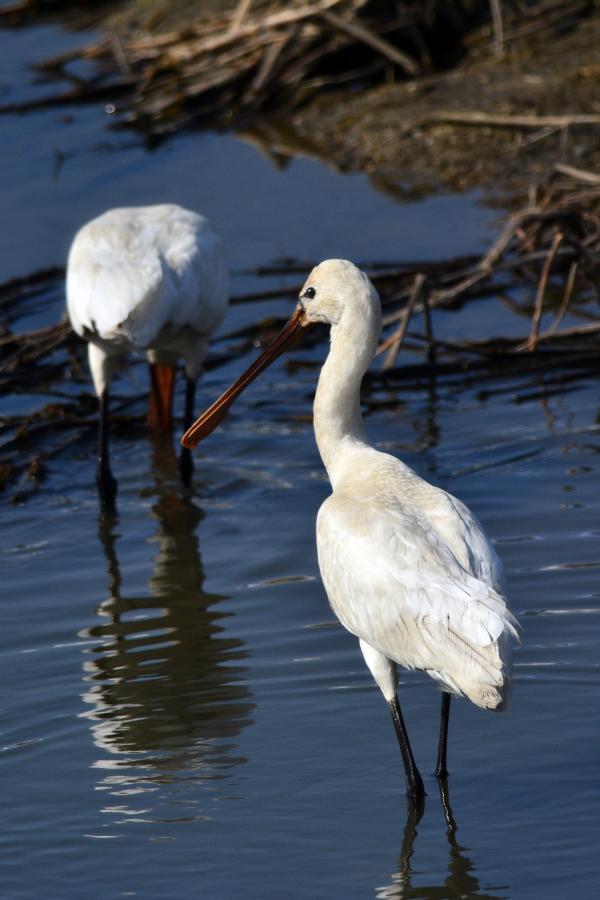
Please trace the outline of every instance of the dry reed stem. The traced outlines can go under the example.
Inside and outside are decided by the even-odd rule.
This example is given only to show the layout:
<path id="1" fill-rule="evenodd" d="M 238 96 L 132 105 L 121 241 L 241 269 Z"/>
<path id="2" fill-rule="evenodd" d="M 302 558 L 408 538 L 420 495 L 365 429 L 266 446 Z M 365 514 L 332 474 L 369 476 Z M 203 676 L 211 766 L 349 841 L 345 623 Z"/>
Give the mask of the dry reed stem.
<path id="1" fill-rule="evenodd" d="M 501 56 L 504 51 L 504 33 L 502 12 L 499 0 L 490 0 L 490 4 L 492 16 L 494 37 L 494 51 L 497 56 Z"/>
<path id="2" fill-rule="evenodd" d="M 431 314 L 430 299 L 426 289 L 423 293 L 423 317 L 425 336 L 428 345 L 427 354 L 427 360 L 429 364 L 435 364 L 436 358 L 436 346 L 433 334 L 432 316 Z"/>
<path id="3" fill-rule="evenodd" d="M 555 334 L 570 304 L 573 292 L 578 266 L 578 261 L 576 260 L 571 263 L 568 274 L 562 301 L 555 317 L 551 325 L 545 333 L 543 337 L 548 337 Z"/>
<path id="4" fill-rule="evenodd" d="M 560 244 L 564 238 L 563 234 L 559 231 L 554 236 L 540 278 L 535 300 L 534 313 L 532 318 L 531 329 L 527 347 L 529 351 L 535 350 L 537 344 L 545 294 L 549 275 L 553 263 Z"/>
<path id="5" fill-rule="evenodd" d="M 398 65 L 409 75 L 415 76 L 419 74 L 420 68 L 411 57 L 401 51 L 385 40 L 368 29 L 364 24 L 360 24 L 354 19 L 347 19 L 329 11 L 323 11 L 319 16 L 331 26 L 345 33 L 349 36 L 368 45 L 390 61 Z"/>
<path id="6" fill-rule="evenodd" d="M 235 37 L 252 4 L 253 0 L 240 0 L 231 19 L 228 33 Z"/>
<path id="7" fill-rule="evenodd" d="M 491 114 L 480 111 L 469 111 L 438 110 L 427 114 L 401 130 L 400 135 L 404 138 L 419 129 L 438 124 L 449 124 L 470 127 L 485 127 L 515 129 L 540 129 L 546 127 L 565 129 L 572 127 L 600 127 L 600 115 L 590 114 L 540 115 L 525 115 L 517 114 L 513 115 Z"/>
<path id="8" fill-rule="evenodd" d="M 418 301 L 420 300 L 426 280 L 426 276 L 421 273 L 417 273 L 415 277 L 412 291 L 408 302 L 403 311 L 402 323 L 396 332 L 380 344 L 376 352 L 376 356 L 387 350 L 387 353 L 383 363 L 383 370 L 386 370 L 394 366 L 399 353 L 405 338 L 412 314 Z"/>
<path id="9" fill-rule="evenodd" d="M 600 174 L 581 169 L 562 163 L 556 163 L 553 170 L 573 178 L 584 183 L 595 185 L 600 185 Z"/>

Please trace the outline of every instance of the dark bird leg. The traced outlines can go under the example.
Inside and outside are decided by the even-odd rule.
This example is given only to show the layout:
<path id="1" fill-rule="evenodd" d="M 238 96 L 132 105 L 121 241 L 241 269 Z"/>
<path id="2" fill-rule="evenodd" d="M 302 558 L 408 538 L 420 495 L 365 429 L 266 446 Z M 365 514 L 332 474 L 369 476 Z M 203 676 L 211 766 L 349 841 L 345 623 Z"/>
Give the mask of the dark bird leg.
<path id="1" fill-rule="evenodd" d="M 447 764 L 447 742 L 451 694 L 447 692 L 443 692 L 441 702 L 441 710 L 440 729 L 437 764 L 435 772 L 438 779 L 446 779 L 448 775 Z"/>
<path id="2" fill-rule="evenodd" d="M 196 381 L 186 376 L 185 406 L 184 413 L 184 431 L 187 431 L 194 421 L 194 406 Z M 186 487 L 190 486 L 192 478 L 194 466 L 190 449 L 184 447 L 181 452 L 179 463 L 179 468 L 182 482 Z"/>
<path id="3" fill-rule="evenodd" d="M 415 762 L 397 696 L 388 703 L 399 742 L 404 764 L 408 796 L 411 802 L 418 806 L 422 803 L 425 794 L 423 782 Z"/>
<path id="4" fill-rule="evenodd" d="M 97 475 L 96 479 L 101 502 L 105 509 L 114 511 L 117 492 L 117 483 L 113 476 L 110 468 L 109 453 L 109 393 L 107 387 L 100 396 L 99 400 L 100 406 L 100 418 L 99 441 Z"/>
<path id="5" fill-rule="evenodd" d="M 439 786 L 440 798 L 447 825 L 447 834 L 453 838 L 457 830 L 457 826 L 450 803 L 449 796 L 447 779 L 443 778 L 440 778 L 438 784 Z"/>

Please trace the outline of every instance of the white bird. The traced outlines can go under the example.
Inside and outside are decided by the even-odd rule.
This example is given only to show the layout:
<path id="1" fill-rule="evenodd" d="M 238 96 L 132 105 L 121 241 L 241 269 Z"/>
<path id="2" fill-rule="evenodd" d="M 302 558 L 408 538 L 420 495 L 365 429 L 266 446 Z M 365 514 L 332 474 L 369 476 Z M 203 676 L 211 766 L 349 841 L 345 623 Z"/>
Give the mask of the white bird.
<path id="1" fill-rule="evenodd" d="M 314 403 L 314 427 L 317 445 L 332 486 L 332 494 L 324 501 L 317 516 L 317 543 L 320 572 L 332 609 L 346 629 L 358 638 L 365 661 L 389 705 L 402 753 L 409 797 L 418 803 L 424 795 L 423 783 L 414 760 L 397 696 L 397 665 L 425 671 L 442 686 L 442 711 L 436 775 L 443 780 L 447 775 L 447 733 L 451 694 L 464 695 L 481 708 L 500 710 L 506 706 L 510 686 L 512 642 L 517 638 L 516 624 L 503 596 L 501 563 L 477 519 L 461 501 L 425 481 L 400 460 L 368 445 L 360 410 L 360 382 L 374 356 L 381 327 L 380 298 L 366 275 L 346 260 L 328 260 L 313 269 L 301 292 L 299 306 L 284 331 L 247 372 L 194 424 L 181 441 L 191 448 L 214 428 L 240 391 L 311 323 L 324 322 L 331 326 L 331 347 L 320 375 Z"/>
<path id="2" fill-rule="evenodd" d="M 183 357 L 186 379 L 185 428 L 192 423 L 195 384 L 206 354 L 209 337 L 222 321 L 228 305 L 228 273 L 222 241 L 203 216 L 173 204 L 111 209 L 83 226 L 73 239 L 68 258 L 66 282 L 67 308 L 72 327 L 78 335 L 88 341 L 88 357 L 96 393 L 100 401 L 100 443 L 97 481 L 104 504 L 113 505 L 116 493 L 116 483 L 110 469 L 108 446 L 109 385 L 122 357 L 130 351 L 145 351 L 150 364 L 151 380 L 149 423 L 155 430 L 168 431 L 171 427 L 171 411 L 177 358 Z M 181 471 L 184 481 L 189 482 L 192 470 L 191 455 L 185 450 L 181 458 Z"/>

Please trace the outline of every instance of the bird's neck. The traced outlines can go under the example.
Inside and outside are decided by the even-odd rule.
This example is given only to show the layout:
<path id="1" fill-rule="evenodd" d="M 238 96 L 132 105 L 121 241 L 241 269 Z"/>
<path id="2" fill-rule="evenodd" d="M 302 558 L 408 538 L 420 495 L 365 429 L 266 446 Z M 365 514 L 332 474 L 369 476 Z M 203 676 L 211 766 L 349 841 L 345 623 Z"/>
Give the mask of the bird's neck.
<path id="1" fill-rule="evenodd" d="M 320 374 L 314 402 L 314 428 L 318 449 L 334 489 L 343 460 L 350 449 L 367 445 L 360 407 L 360 390 L 362 379 L 374 355 L 378 334 L 377 328 L 357 328 L 356 323 L 340 324 L 332 326 L 330 352 Z"/>

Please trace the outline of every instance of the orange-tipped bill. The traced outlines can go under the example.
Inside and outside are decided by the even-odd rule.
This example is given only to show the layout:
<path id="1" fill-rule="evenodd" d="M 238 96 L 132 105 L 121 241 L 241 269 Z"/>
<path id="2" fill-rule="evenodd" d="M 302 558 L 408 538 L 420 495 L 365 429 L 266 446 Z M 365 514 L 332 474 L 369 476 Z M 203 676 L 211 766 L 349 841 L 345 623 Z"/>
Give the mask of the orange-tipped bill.
<path id="1" fill-rule="evenodd" d="M 235 400 L 256 377 L 297 340 L 303 329 L 312 324 L 305 319 L 305 310 L 299 305 L 289 321 L 273 342 L 255 361 L 196 421 L 185 433 L 180 441 L 185 448 L 193 448 L 214 430 Z"/>

